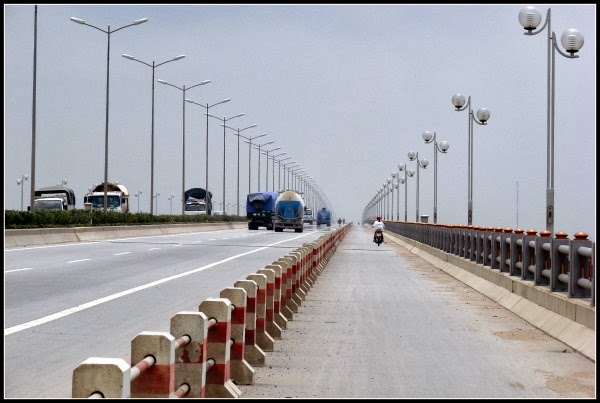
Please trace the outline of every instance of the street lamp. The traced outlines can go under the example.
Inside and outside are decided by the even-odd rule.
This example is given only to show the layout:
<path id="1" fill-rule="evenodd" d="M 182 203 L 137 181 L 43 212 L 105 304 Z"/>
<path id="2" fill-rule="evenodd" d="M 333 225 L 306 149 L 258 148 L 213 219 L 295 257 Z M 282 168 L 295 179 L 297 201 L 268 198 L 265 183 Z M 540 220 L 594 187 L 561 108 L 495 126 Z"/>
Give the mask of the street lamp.
<path id="1" fill-rule="evenodd" d="M 400 177 L 399 176 L 399 173 L 395 172 L 391 172 L 392 180 L 392 187 L 396 189 L 398 189 L 398 186 L 396 182 L 395 181 L 396 176 Z M 396 218 L 398 222 L 399 220 L 399 201 L 400 203 L 399 194 L 399 190 L 397 190 L 397 213 Z M 392 203 L 392 221 L 394 216 L 393 211 L 393 201 Z M 393 193 L 392 195 L 392 201 L 393 199 Z"/>
<path id="2" fill-rule="evenodd" d="M 248 194 L 252 193 L 251 192 L 251 185 L 250 187 L 251 181 L 251 152 L 252 140 L 258 138 L 268 135 L 265 133 L 263 134 L 258 136 L 252 137 L 247 138 L 248 141 L 244 141 L 249 144 L 249 159 L 248 178 Z"/>
<path id="3" fill-rule="evenodd" d="M 209 119 L 209 109 L 217 105 L 225 103 L 231 101 L 231 98 L 228 98 L 221 101 L 215 103 L 211 105 L 207 103 L 206 105 L 201 104 L 193 101 L 187 98 L 186 101 L 197 105 L 202 107 L 206 109 L 206 144 L 205 167 L 205 183 L 206 201 L 209 202 L 210 195 L 208 188 L 208 166 L 209 146 L 208 142 L 209 142 L 208 130 L 209 124 L 208 125 Z M 207 215 L 213 214 L 211 208 L 207 208 Z M 210 203 L 206 204 L 210 206 L 212 204 L 212 200 L 210 200 Z"/>
<path id="4" fill-rule="evenodd" d="M 261 151 L 261 147 L 267 145 L 274 143 L 275 142 L 274 140 L 262 144 L 258 144 L 256 145 L 258 149 L 258 163 L 257 182 L 257 191 L 260 192 L 260 171 Z"/>
<path id="5" fill-rule="evenodd" d="M 552 31 L 551 24 L 551 9 L 547 9 L 546 19 L 542 27 L 538 30 L 534 31 L 541 22 L 541 14 L 537 8 L 529 6 L 522 9 L 519 13 L 518 18 L 520 23 L 526 31 L 523 35 L 535 35 L 543 31 L 547 24 L 548 27 L 547 44 L 548 49 L 547 56 L 547 178 L 546 201 L 546 230 L 554 234 L 554 125 L 555 73 L 555 50 L 564 57 L 572 59 L 580 57 L 575 54 L 581 49 L 584 43 L 584 37 L 577 29 L 571 28 L 566 30 L 561 37 L 561 43 L 567 53 L 563 52 L 558 46 L 556 42 L 556 34 Z"/>
<path id="6" fill-rule="evenodd" d="M 240 198 L 239 192 L 240 176 L 240 163 L 239 165 L 240 157 L 239 159 L 240 153 L 240 137 L 243 137 L 247 139 L 247 137 L 243 136 L 240 135 L 240 132 L 257 126 L 257 124 L 253 124 L 249 126 L 241 129 L 235 129 L 231 127 L 227 126 L 223 126 L 232 130 L 237 130 L 237 135 L 236 133 L 237 139 L 237 202 L 237 214 L 239 217 L 240 207 L 240 202 L 239 204 Z"/>
<path id="7" fill-rule="evenodd" d="M 105 121 L 105 158 L 104 181 L 104 211 L 107 211 L 108 201 L 107 193 L 108 191 L 108 133 L 109 111 L 109 73 L 110 51 L 110 34 L 114 33 L 122 29 L 147 22 L 148 18 L 137 19 L 132 23 L 121 27 L 111 32 L 109 24 L 106 31 L 93 25 L 87 23 L 82 19 L 74 17 L 70 17 L 71 20 L 76 23 L 94 28 L 102 32 L 107 34 L 107 51 L 106 96 Z"/>
<path id="8" fill-rule="evenodd" d="M 426 169 L 429 162 L 425 159 L 419 159 L 418 152 L 409 151 L 408 156 L 409 160 L 413 161 L 416 160 L 417 164 L 417 173 L 416 196 L 416 222 L 419 222 L 419 176 L 420 168 Z"/>
<path id="9" fill-rule="evenodd" d="M 245 113 L 240 113 L 229 118 L 225 117 L 222 118 L 223 124 L 222 123 L 223 129 L 223 180 L 222 178 L 223 186 L 223 202 L 226 206 L 225 200 L 226 200 L 226 167 L 226 122 L 235 118 L 240 117 L 245 115 Z M 221 119 L 207 112 L 206 115 L 217 119 Z"/>
<path id="10" fill-rule="evenodd" d="M 270 152 L 282 149 L 280 148 L 282 147 L 277 147 L 270 150 L 265 150 L 266 156 L 266 163 L 265 174 L 266 178 L 265 185 L 265 191 L 269 192 L 268 191 L 268 168 L 269 152 Z M 274 176 L 274 165 L 273 167 L 273 178 Z"/>
<path id="11" fill-rule="evenodd" d="M 282 190 L 281 183 L 281 162 L 293 158 L 290 156 L 282 159 L 280 159 L 278 161 L 278 187 L 280 191 Z M 285 181 L 285 176 L 284 177 L 284 183 Z M 285 168 L 285 163 L 284 166 Z M 285 175 L 285 171 L 284 174 Z"/>
<path id="12" fill-rule="evenodd" d="M 390 210 L 392 213 L 392 221 L 393 219 L 393 201 L 394 203 L 393 191 L 392 178 L 387 178 L 385 186 L 386 186 L 386 192 L 387 190 L 390 194 L 391 192 L 391 208 L 388 208 L 388 211 L 386 211 L 386 216 L 389 220 L 390 214 Z"/>
<path id="13" fill-rule="evenodd" d="M 171 86 L 181 91 L 183 99 L 182 106 L 183 115 L 182 120 L 182 207 L 182 215 L 186 214 L 185 213 L 185 173 L 185 103 L 186 99 L 185 97 L 186 91 L 198 86 L 206 84 L 211 82 L 211 80 L 205 80 L 197 84 L 187 87 L 184 85 L 181 87 L 176 86 L 164 80 L 158 79 L 159 83 Z M 208 198 L 208 192 L 206 197 Z"/>
<path id="14" fill-rule="evenodd" d="M 296 161 L 291 161 L 283 165 L 284 167 L 283 173 L 284 175 L 284 185 L 283 189 L 285 190 L 289 190 L 288 188 L 290 184 L 288 175 L 289 175 L 289 171 L 291 168 L 299 166 L 301 164 L 296 163 Z M 286 172 L 286 168 L 288 169 L 288 173 L 287 175 Z M 294 165 L 289 165 L 292 164 Z M 287 187 L 286 185 L 287 182 Z"/>
<path id="15" fill-rule="evenodd" d="M 407 169 L 406 164 L 402 163 L 399 163 L 398 166 L 400 172 L 404 172 L 404 178 L 399 178 L 399 180 L 400 184 L 404 184 L 405 186 L 405 210 L 404 221 L 407 222 L 407 173 L 409 177 L 413 177 L 414 173 L 415 172 L 411 169 Z"/>
<path id="16" fill-rule="evenodd" d="M 275 192 L 275 188 L 274 184 L 275 178 L 275 173 L 274 169 L 275 165 L 275 161 L 276 157 L 277 157 L 288 154 L 286 153 L 288 152 L 282 152 L 278 154 L 272 156 L 273 163 L 272 164 L 272 186 L 273 192 Z M 280 169 L 278 169 L 278 173 L 280 173 Z M 281 161 L 280 159 L 279 161 Z"/>
<path id="17" fill-rule="evenodd" d="M 137 190 L 139 191 L 134 194 L 137 199 L 138 203 L 138 211 L 137 211 L 139 214 L 140 210 L 140 195 L 144 192 L 141 190 Z"/>
<path id="18" fill-rule="evenodd" d="M 455 111 L 460 111 L 465 110 L 468 106 L 469 110 L 468 123 L 468 225 L 472 225 L 472 220 L 473 204 L 472 197 L 473 189 L 472 191 L 473 173 L 473 127 L 472 123 L 474 122 L 480 125 L 485 125 L 490 116 L 490 112 L 485 108 L 480 108 L 476 114 L 477 118 L 473 115 L 473 111 L 471 105 L 471 97 L 469 96 L 465 106 L 465 98 L 462 94 L 457 94 L 452 97 L 452 102 L 455 107 Z"/>
<path id="19" fill-rule="evenodd" d="M 429 143 L 433 142 L 434 148 L 434 213 L 433 222 L 437 224 L 437 155 L 438 151 L 444 153 L 446 153 L 449 148 L 449 143 L 445 141 L 437 142 L 436 136 L 436 132 L 426 131 L 422 134 L 425 143 Z"/>
<path id="20" fill-rule="evenodd" d="M 160 196 L 160 193 L 156 193 L 154 196 L 154 197 L 156 200 L 156 210 L 155 214 L 158 214 L 158 196 Z"/>
<path id="21" fill-rule="evenodd" d="M 172 210 L 172 202 L 175 196 L 174 194 L 171 194 L 169 198 L 168 199 L 170 202 L 170 215 L 173 215 Z"/>
<path id="22" fill-rule="evenodd" d="M 22 175 L 20 179 L 19 177 L 16 181 L 18 186 L 21 186 L 21 211 L 23 211 L 23 192 L 24 182 L 29 179 L 29 176 L 27 175 Z"/>
<path id="23" fill-rule="evenodd" d="M 152 60 L 152 64 L 142 61 L 138 59 L 133 56 L 126 54 L 122 54 L 122 57 L 127 58 L 125 59 L 136 61 L 151 68 L 152 70 L 152 95 L 151 118 L 151 175 L 150 194 L 152 195 L 154 191 L 153 182 L 154 184 L 154 121 L 155 91 L 155 68 L 156 68 L 167 63 L 185 58 L 185 55 L 178 55 L 173 58 L 157 64 Z M 150 201 L 150 211 L 153 212 L 153 200 L 151 196 Z"/>

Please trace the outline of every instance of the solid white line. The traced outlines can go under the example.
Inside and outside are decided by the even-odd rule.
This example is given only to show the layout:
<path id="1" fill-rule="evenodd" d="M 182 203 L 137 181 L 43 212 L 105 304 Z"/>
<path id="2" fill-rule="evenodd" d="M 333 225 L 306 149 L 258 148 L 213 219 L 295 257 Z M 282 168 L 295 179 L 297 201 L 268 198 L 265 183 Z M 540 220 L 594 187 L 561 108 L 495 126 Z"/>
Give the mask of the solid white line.
<path id="1" fill-rule="evenodd" d="M 86 261 L 88 261 L 91 259 L 79 259 L 81 260 L 76 260 L 65 262 L 68 263 L 74 263 Z"/>
<path id="2" fill-rule="evenodd" d="M 114 256 L 123 255 L 131 253 L 132 252 L 123 252 L 119 253 L 113 254 Z"/>
<path id="3" fill-rule="evenodd" d="M 160 248 L 154 247 L 156 248 L 152 248 L 146 249 L 149 251 L 154 250 L 158 250 L 162 249 Z"/>
<path id="4" fill-rule="evenodd" d="M 12 334 L 62 318 L 119 298 L 128 295 L 174 280 L 193 274 L 262 250 L 266 249 L 273 246 L 309 235 L 311 233 L 307 233 L 296 237 L 284 240 L 250 251 L 239 254 L 195 269 L 136 287 L 74 307 L 28 322 L 5 329 L 5 336 Z"/>
<path id="5" fill-rule="evenodd" d="M 9 270 L 4 273 L 18 272 L 19 271 L 33 270 L 35 268 L 21 268 L 23 269 L 19 269 Z"/>

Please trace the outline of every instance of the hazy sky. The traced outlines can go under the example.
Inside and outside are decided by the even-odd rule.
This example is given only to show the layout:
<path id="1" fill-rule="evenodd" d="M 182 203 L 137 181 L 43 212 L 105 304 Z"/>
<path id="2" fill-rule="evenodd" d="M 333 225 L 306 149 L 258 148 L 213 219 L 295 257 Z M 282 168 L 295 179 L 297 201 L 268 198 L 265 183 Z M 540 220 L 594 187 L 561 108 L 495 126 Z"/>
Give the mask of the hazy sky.
<path id="1" fill-rule="evenodd" d="M 430 162 L 428 169 L 420 171 L 419 213 L 433 215 L 434 173 L 433 144 L 425 144 L 421 134 L 428 129 L 451 145 L 447 154 L 438 154 L 438 223 L 467 224 L 468 112 L 455 112 L 450 98 L 457 92 L 471 97 L 474 111 L 484 106 L 492 114 L 486 126 L 474 125 L 473 225 L 545 230 L 547 55 L 547 32 L 527 37 L 518 21 L 519 11 L 526 5 L 237 5 L 38 5 L 37 42 L 36 188 L 54 185 L 64 178 L 76 192 L 78 209 L 88 188 L 104 179 L 107 34 L 69 20 L 75 16 L 106 31 L 110 25 L 111 31 L 145 17 L 148 22 L 110 34 L 109 180 L 124 183 L 131 193 L 131 211 L 137 212 L 136 191 L 141 190 L 140 210 L 150 211 L 152 68 L 121 57 L 124 52 L 150 64 L 163 62 L 183 53 L 187 57 L 155 68 L 155 77 L 186 88 L 208 79 L 213 82 L 186 91 L 186 98 L 211 105 L 229 97 L 233 101 L 210 108 L 211 114 L 227 118 L 242 112 L 246 114 L 227 123 L 236 129 L 259 124 L 241 134 L 253 136 L 269 133 L 257 140 L 293 158 L 318 183 L 338 217 L 360 222 L 364 208 L 401 162 L 416 170 L 416 163 L 407 159 L 411 149 Z M 585 232 L 595 241 L 596 192 L 596 5 L 536 5 L 545 19 L 547 8 L 552 9 L 552 28 L 558 39 L 567 28 L 578 28 L 586 39 L 577 59 L 567 59 L 556 52 L 555 151 L 555 231 Z M 4 5 L 4 127 L 5 209 L 21 209 L 21 189 L 15 180 L 31 171 L 34 17 L 34 4 Z M 174 194 L 173 213 L 179 212 L 182 187 L 182 91 L 155 83 L 155 183 L 159 213 L 170 213 L 169 195 Z M 205 108 L 185 103 L 186 188 L 205 186 L 206 124 Z M 209 187 L 217 204 L 223 200 L 223 129 L 217 119 L 209 119 Z M 226 202 L 235 203 L 237 179 L 237 136 L 226 130 Z M 248 143 L 240 143 L 240 204 L 248 193 Z M 416 177 L 408 181 L 408 219 L 415 220 Z M 252 151 L 251 192 L 257 191 L 257 150 Z M 404 217 L 404 185 L 400 189 L 400 218 Z M 29 203 L 30 181 L 23 188 L 25 209 Z M 261 163 L 261 190 L 265 190 L 265 157 Z M 394 217 L 398 199 L 394 190 Z M 272 177 L 269 163 L 269 191 Z"/>

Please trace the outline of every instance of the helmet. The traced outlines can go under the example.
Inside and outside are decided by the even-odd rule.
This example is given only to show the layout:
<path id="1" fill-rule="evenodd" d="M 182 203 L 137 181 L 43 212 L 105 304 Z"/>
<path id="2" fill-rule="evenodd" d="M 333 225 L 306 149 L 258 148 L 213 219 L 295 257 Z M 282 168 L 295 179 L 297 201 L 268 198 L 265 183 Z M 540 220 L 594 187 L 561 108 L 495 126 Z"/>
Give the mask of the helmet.
<path id="1" fill-rule="evenodd" d="M 381 216 L 377 216 L 377 221 L 380 221 L 381 220 Z"/>

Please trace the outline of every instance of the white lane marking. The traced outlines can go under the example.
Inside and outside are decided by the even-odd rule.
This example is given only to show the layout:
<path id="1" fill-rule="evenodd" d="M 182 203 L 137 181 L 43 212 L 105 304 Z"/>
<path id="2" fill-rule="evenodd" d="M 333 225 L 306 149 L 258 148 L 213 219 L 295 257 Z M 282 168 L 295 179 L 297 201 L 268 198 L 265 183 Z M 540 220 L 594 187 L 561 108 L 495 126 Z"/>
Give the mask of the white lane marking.
<path id="1" fill-rule="evenodd" d="M 156 248 L 151 248 L 147 249 L 148 251 L 155 250 L 159 250 L 162 248 L 154 247 Z"/>
<path id="2" fill-rule="evenodd" d="M 292 238 L 283 240 L 257 249 L 232 256 L 224 259 L 195 269 L 136 287 L 102 298 L 89 302 L 28 322 L 5 329 L 5 336 L 12 334 L 62 318 L 119 298 L 174 280 L 205 270 L 250 254 L 255 253 L 273 246 L 309 235 L 309 233 Z"/>
<path id="3" fill-rule="evenodd" d="M 197 241 L 192 242 L 195 243 L 200 243 L 204 241 L 199 240 Z"/>
<path id="4" fill-rule="evenodd" d="M 65 262 L 68 263 L 74 263 L 86 261 L 88 261 L 91 259 L 86 259 L 88 258 L 84 259 L 76 260 Z"/>
<path id="5" fill-rule="evenodd" d="M 112 254 L 115 256 L 129 254 L 132 252 L 122 252 L 120 253 Z"/>
<path id="6" fill-rule="evenodd" d="M 21 271 L 32 270 L 35 268 L 22 268 L 20 269 L 8 270 L 4 272 L 6 273 L 16 272 Z"/>

